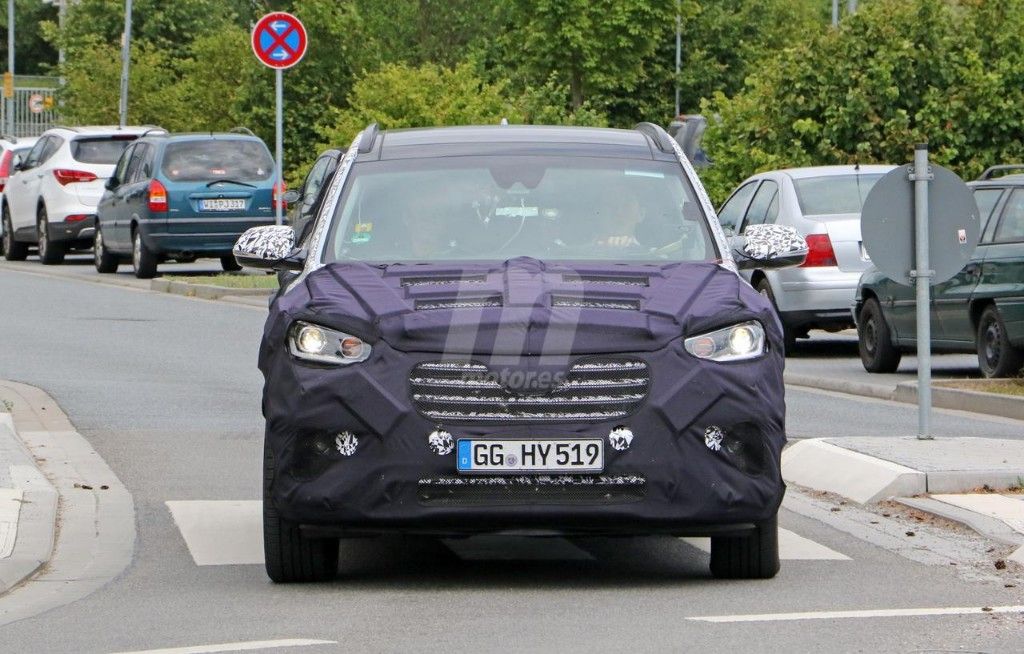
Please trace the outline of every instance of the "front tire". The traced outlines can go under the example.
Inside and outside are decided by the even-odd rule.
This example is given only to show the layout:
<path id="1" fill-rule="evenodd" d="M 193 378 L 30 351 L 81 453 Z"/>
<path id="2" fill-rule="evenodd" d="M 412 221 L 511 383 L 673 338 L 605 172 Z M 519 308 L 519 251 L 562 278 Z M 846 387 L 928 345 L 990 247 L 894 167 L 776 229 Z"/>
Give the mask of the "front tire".
<path id="1" fill-rule="evenodd" d="M 222 268 L 225 272 L 234 272 L 241 271 L 242 266 L 238 264 L 234 256 L 233 255 L 221 256 L 220 260 Z"/>
<path id="2" fill-rule="evenodd" d="M 754 533 L 740 537 L 711 537 L 711 551 L 710 570 L 717 579 L 769 579 L 774 577 L 780 569 L 778 542 L 777 515 L 765 521 L 757 524 Z"/>
<path id="3" fill-rule="evenodd" d="M 298 526 L 281 517 L 273 504 L 271 489 L 275 471 L 273 453 L 265 442 L 264 451 L 263 492 L 263 526 L 266 575 L 275 583 L 316 582 L 330 581 L 336 577 L 339 555 L 339 538 L 311 538 L 304 536 Z"/>
<path id="4" fill-rule="evenodd" d="M 40 261 L 45 265 L 54 265 L 62 263 L 65 257 L 66 251 L 66 244 L 60 241 L 56 241 L 51 238 L 48 217 L 45 207 L 41 206 L 38 211 L 38 249 Z"/>
<path id="5" fill-rule="evenodd" d="M 1024 350 L 1016 347 L 1010 343 L 1002 317 L 995 305 L 990 305 L 985 308 L 979 320 L 976 340 L 980 371 L 987 378 L 1014 376 L 1021 371 L 1024 366 Z"/>
<path id="6" fill-rule="evenodd" d="M 132 260 L 135 276 L 140 279 L 150 279 L 156 276 L 158 263 L 156 255 L 146 246 L 142 239 L 140 232 L 137 229 L 133 231 L 133 239 Z"/>
<path id="7" fill-rule="evenodd" d="M 104 243 L 101 230 L 97 224 L 94 239 L 94 264 L 97 272 L 107 274 L 116 272 L 119 264 L 118 258 L 107 250 Z"/>
<path id="8" fill-rule="evenodd" d="M 14 231 L 12 226 L 8 207 L 5 202 L 2 210 L 3 232 L 3 250 L 4 258 L 9 261 L 22 261 L 26 259 L 28 254 L 28 244 L 16 241 L 14 235 Z"/>
<path id="9" fill-rule="evenodd" d="M 857 326 L 858 336 L 858 351 L 864 367 L 868 372 L 877 373 L 891 373 L 897 371 L 902 355 L 893 343 L 888 325 L 885 321 L 880 304 L 873 296 L 866 301 L 861 311 Z"/>

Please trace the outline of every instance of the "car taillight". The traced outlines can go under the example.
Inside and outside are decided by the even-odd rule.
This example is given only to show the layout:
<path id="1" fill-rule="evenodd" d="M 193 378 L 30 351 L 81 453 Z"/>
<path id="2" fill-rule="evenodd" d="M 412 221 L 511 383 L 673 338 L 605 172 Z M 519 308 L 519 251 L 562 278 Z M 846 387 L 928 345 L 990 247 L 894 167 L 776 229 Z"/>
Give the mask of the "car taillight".
<path id="1" fill-rule="evenodd" d="M 0 178 L 3 178 L 2 182 L 6 183 L 6 179 L 9 177 L 10 169 L 10 165 L 13 158 L 13 152 L 7 149 L 0 158 Z M 2 191 L 1 187 L 0 191 Z"/>
<path id="2" fill-rule="evenodd" d="M 285 182 L 278 182 L 274 184 L 273 191 L 273 206 L 275 210 L 279 207 L 283 210 L 287 210 L 287 203 L 283 197 L 288 188 Z"/>
<path id="3" fill-rule="evenodd" d="M 71 183 L 90 182 L 98 179 L 97 175 L 91 172 L 67 169 L 54 169 L 53 173 L 57 181 L 63 186 Z"/>
<path id="4" fill-rule="evenodd" d="M 808 247 L 808 254 L 804 262 L 800 267 L 811 267 L 836 266 L 837 262 L 833 247 L 827 234 L 810 234 L 805 237 Z"/>
<path id="5" fill-rule="evenodd" d="M 148 207 L 150 211 L 161 212 L 167 211 L 169 207 L 167 191 L 164 185 L 159 181 L 154 179 L 150 183 L 148 189 Z"/>
<path id="6" fill-rule="evenodd" d="M 7 178 L 0 179 L 0 193 L 4 192 L 6 185 L 7 180 Z"/>
<path id="7" fill-rule="evenodd" d="M 93 217 L 89 214 L 71 214 L 65 217 L 64 221 L 69 223 L 74 222 L 80 222 Z"/>

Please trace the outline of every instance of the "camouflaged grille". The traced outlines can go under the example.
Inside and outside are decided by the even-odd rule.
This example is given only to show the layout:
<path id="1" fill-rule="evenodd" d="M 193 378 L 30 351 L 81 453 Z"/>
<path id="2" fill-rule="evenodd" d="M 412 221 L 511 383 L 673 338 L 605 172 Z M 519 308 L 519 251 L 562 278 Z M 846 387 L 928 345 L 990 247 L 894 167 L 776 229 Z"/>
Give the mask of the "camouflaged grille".
<path id="1" fill-rule="evenodd" d="M 421 415 L 435 422 L 538 423 L 604 421 L 623 418 L 639 407 L 646 398 L 650 382 L 648 365 L 642 360 L 607 358 L 595 358 L 577 362 L 571 366 L 565 376 L 549 391 L 525 388 L 531 385 L 528 373 L 514 372 L 504 378 L 482 364 L 470 362 L 430 362 L 417 365 L 410 374 L 411 393 L 414 405 Z"/>

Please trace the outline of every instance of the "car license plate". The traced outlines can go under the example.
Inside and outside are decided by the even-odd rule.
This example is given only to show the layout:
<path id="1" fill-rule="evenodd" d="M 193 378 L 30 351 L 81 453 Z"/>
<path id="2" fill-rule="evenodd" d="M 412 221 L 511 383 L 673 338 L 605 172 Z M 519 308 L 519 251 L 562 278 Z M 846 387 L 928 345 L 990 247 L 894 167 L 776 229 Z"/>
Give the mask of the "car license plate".
<path id="1" fill-rule="evenodd" d="M 244 210 L 246 206 L 246 199 L 225 199 L 219 198 L 217 199 L 204 199 L 200 201 L 200 209 L 204 211 L 227 211 Z"/>
<path id="2" fill-rule="evenodd" d="M 461 473 L 585 472 L 601 472 L 604 468 L 603 439 L 510 439 L 459 439 L 457 450 L 457 470 Z"/>

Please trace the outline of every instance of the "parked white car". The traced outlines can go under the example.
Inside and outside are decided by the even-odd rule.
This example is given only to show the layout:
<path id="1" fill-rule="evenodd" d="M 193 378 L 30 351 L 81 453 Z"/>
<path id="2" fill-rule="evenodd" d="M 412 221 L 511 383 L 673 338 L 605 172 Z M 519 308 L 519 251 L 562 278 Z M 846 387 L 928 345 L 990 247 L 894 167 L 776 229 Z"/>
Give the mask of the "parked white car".
<path id="1" fill-rule="evenodd" d="M 755 224 L 777 224 L 795 227 L 807 240 L 810 252 L 801 267 L 774 270 L 749 269 L 742 272 L 752 286 L 772 301 L 783 324 L 787 351 L 791 349 L 797 338 L 807 337 L 809 329 L 815 328 L 836 331 L 854 327 L 851 311 L 860 274 L 871 265 L 861 240 L 860 216 L 864 201 L 874 184 L 895 166 L 885 165 L 864 165 L 860 166 L 829 166 L 787 169 L 760 173 L 745 180 L 728 198 L 719 211 L 719 219 L 727 234 L 742 234 L 747 226 Z"/>
<path id="2" fill-rule="evenodd" d="M 38 140 L 38 137 L 26 137 L 18 138 L 7 135 L 0 135 L 0 203 L 10 175 L 14 172 L 14 168 L 17 158 L 24 158 Z M 4 231 L 3 221 L 0 221 L 0 255 L 5 249 L 2 238 Z"/>
<path id="3" fill-rule="evenodd" d="M 104 185 L 125 147 L 141 135 L 158 128 L 146 127 L 89 126 L 85 127 L 57 127 L 44 132 L 29 152 L 23 156 L 8 180 L 2 200 L 2 218 L 5 259 L 22 260 L 27 257 L 30 246 L 38 246 L 40 261 L 45 264 L 61 264 L 68 249 L 91 248 L 95 229 L 96 208 L 105 189 Z"/>

